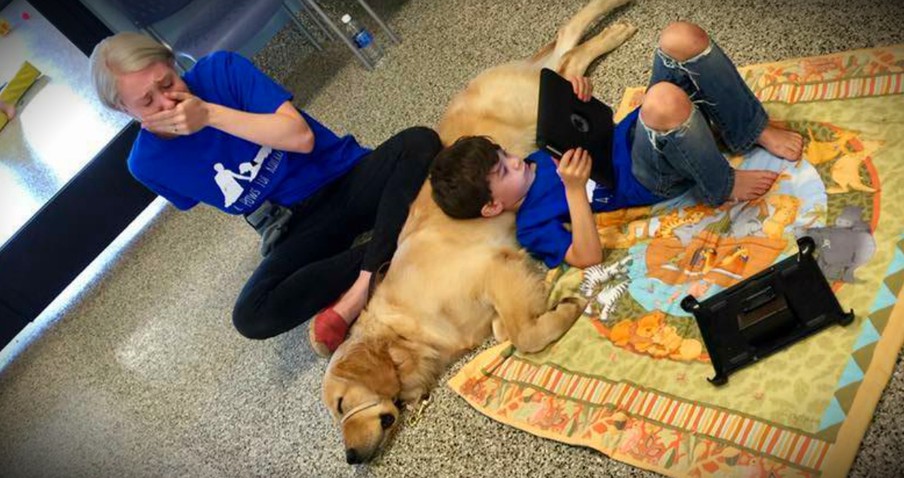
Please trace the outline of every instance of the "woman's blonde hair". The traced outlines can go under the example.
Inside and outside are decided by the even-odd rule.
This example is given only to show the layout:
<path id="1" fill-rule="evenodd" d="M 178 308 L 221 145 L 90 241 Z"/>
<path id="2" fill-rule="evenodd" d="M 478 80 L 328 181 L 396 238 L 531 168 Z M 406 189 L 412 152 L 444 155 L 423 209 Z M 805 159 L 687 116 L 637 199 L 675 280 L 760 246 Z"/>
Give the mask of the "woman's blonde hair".
<path id="1" fill-rule="evenodd" d="M 164 62 L 172 65 L 174 61 L 174 55 L 170 49 L 147 35 L 131 32 L 122 32 L 106 38 L 96 45 L 89 60 L 91 78 L 99 100 L 109 108 L 122 111 L 123 107 L 116 83 L 118 75 L 139 71 L 157 62 Z"/>

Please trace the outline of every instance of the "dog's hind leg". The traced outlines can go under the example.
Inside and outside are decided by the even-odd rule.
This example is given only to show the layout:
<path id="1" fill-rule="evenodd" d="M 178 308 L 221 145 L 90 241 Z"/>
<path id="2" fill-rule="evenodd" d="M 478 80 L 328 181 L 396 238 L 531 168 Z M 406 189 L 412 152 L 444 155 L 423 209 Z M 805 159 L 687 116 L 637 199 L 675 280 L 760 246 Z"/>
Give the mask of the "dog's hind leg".
<path id="1" fill-rule="evenodd" d="M 552 310 L 548 310 L 546 302 L 547 292 L 541 275 L 529 269 L 523 252 L 506 252 L 502 263 L 498 263 L 488 272 L 487 283 L 487 291 L 499 317 L 493 324 L 494 335 L 498 338 L 508 338 L 520 352 L 535 352 L 541 350 L 560 337 L 571 327 L 580 315 L 586 304 L 581 304 L 579 299 L 565 299 Z"/>
<path id="2" fill-rule="evenodd" d="M 592 38 L 565 53 L 561 61 L 555 69 L 561 75 L 566 78 L 584 75 L 591 62 L 618 47 L 634 35 L 637 29 L 632 25 L 625 23 L 617 23 L 608 27 Z"/>
<path id="3" fill-rule="evenodd" d="M 531 61 L 547 68 L 556 69 L 564 55 L 578 45 L 588 29 L 602 17 L 632 0 L 592 0 L 558 30 L 555 41 L 547 45 L 531 58 Z"/>

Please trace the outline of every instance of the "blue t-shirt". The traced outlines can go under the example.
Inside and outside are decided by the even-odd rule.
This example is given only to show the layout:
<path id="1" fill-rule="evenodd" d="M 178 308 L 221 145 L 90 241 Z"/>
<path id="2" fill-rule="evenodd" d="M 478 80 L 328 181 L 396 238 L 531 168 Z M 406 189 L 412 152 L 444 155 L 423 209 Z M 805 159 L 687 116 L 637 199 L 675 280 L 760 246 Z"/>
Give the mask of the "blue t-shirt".
<path id="1" fill-rule="evenodd" d="M 142 128 L 131 150 L 128 165 L 133 176 L 154 192 L 164 197 L 180 209 L 188 209 L 200 202 L 211 205 L 231 214 L 245 214 L 253 211 L 265 200 L 286 206 L 297 203 L 348 171 L 370 150 L 359 145 L 352 135 L 339 137 L 307 114 L 302 113 L 314 135 L 314 150 L 307 154 L 273 150 L 208 126 L 191 135 L 164 139 Z M 183 78 L 192 93 L 204 101 L 247 112 L 265 114 L 273 113 L 286 101 L 291 100 L 292 95 L 255 67 L 250 61 L 234 53 L 217 52 L 200 59 Z"/>
<path id="2" fill-rule="evenodd" d="M 548 153 L 541 150 L 531 154 L 525 160 L 536 163 L 535 179 L 517 213 L 516 220 L 517 237 L 520 244 L 549 267 L 556 267 L 564 261 L 565 255 L 572 242 L 572 234 L 564 225 L 571 222 L 564 185 L 557 172 L 556 164 Z M 635 110 L 615 127 L 613 139 L 613 167 L 616 178 L 614 190 L 597 185 L 593 192 L 591 206 L 593 213 L 656 203 L 664 199 L 655 195 L 638 182 L 631 171 L 631 132 L 636 122 L 639 110 Z"/>

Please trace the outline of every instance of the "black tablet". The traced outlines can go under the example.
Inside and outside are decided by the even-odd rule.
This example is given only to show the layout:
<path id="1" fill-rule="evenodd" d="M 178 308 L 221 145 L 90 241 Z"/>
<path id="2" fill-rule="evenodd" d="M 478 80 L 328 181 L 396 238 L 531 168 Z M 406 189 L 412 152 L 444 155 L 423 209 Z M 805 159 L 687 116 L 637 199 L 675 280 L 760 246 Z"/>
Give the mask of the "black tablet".
<path id="1" fill-rule="evenodd" d="M 556 157 L 560 157 L 567 150 L 577 147 L 582 147 L 590 153 L 593 160 L 591 174 L 591 179 L 601 185 L 611 188 L 615 188 L 615 177 L 612 162 L 613 113 L 611 108 L 595 98 L 587 102 L 582 101 L 574 94 L 572 84 L 552 70 L 544 68 L 541 72 L 537 132 L 537 145 Z"/>

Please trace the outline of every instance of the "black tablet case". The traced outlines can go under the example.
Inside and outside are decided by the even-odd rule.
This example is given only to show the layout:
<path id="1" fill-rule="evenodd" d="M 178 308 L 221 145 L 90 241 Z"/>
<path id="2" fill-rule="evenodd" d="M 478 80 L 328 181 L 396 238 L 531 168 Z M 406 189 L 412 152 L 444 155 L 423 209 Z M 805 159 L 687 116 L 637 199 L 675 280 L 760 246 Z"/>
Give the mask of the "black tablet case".
<path id="1" fill-rule="evenodd" d="M 812 237 L 801 237 L 797 242 L 799 249 L 798 253 L 701 302 L 689 295 L 682 300 L 681 307 L 695 317 L 715 371 L 715 377 L 707 380 L 716 385 L 725 385 L 730 374 L 767 356 L 783 349 L 833 324 L 849 325 L 854 319 L 854 311 L 844 312 L 813 256 L 816 247 Z"/>

